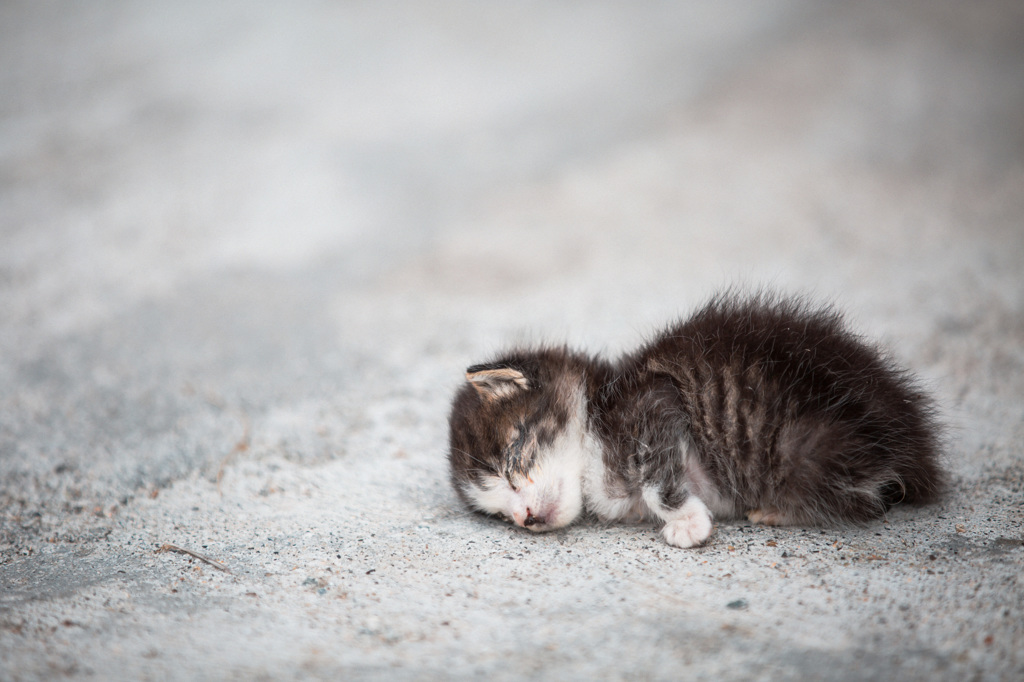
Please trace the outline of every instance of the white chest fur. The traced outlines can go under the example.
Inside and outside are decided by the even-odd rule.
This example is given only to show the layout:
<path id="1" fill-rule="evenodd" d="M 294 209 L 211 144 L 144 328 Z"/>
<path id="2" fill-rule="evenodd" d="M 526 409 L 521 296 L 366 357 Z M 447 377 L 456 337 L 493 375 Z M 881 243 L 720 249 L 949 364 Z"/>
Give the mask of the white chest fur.
<path id="1" fill-rule="evenodd" d="M 649 511 L 641 496 L 640 491 L 631 491 L 614 473 L 607 470 L 603 463 L 602 445 L 592 434 L 587 433 L 582 436 L 587 457 L 583 473 L 583 489 L 584 503 L 587 509 L 603 521 L 619 521 L 636 522 L 648 517 Z"/>

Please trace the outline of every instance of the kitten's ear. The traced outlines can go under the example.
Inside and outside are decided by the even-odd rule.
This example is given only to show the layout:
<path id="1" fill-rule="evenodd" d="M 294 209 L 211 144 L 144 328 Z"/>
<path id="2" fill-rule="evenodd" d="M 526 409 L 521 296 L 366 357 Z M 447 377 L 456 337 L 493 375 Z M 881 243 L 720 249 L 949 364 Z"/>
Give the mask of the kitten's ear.
<path id="1" fill-rule="evenodd" d="M 466 370 L 466 378 L 482 398 L 493 400 L 506 397 L 529 388 L 529 382 L 522 372 L 511 367 L 498 365 L 473 365 Z"/>

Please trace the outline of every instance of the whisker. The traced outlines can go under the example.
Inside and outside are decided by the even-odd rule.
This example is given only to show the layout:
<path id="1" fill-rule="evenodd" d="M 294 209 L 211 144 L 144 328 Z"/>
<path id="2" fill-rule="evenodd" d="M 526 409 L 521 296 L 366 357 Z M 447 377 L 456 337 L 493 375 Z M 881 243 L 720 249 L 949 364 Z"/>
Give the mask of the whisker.
<path id="1" fill-rule="evenodd" d="M 485 469 L 489 470 L 492 468 L 490 464 L 483 460 L 475 456 L 464 450 L 456 448 L 451 448 L 453 452 L 455 452 L 465 456 L 466 457 L 475 462 Z"/>

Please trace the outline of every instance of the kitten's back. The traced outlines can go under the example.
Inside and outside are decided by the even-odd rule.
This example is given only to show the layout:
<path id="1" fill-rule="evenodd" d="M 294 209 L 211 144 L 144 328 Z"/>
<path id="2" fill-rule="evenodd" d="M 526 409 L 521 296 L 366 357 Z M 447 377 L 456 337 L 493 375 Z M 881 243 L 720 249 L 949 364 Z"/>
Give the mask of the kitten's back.
<path id="1" fill-rule="evenodd" d="M 896 501 L 922 503 L 934 500 L 942 491 L 944 480 L 938 461 L 938 445 L 933 405 L 908 376 L 881 353 L 845 330 L 841 317 L 830 308 L 812 306 L 799 300 L 760 295 L 744 298 L 728 294 L 717 297 L 685 321 L 668 329 L 633 357 L 646 370 L 672 376 L 691 421 L 690 431 L 709 475 L 724 490 L 780 513 L 787 522 L 861 520 L 875 517 Z"/>

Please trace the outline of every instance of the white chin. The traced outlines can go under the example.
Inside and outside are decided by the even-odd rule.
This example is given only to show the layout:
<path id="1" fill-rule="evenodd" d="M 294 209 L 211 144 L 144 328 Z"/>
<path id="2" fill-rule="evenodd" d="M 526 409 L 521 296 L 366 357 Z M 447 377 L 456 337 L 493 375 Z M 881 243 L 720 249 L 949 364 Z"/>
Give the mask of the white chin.
<path id="1" fill-rule="evenodd" d="M 530 528 L 538 532 L 553 530 L 564 527 L 570 524 L 578 518 L 582 510 L 582 505 L 571 499 L 562 499 L 557 503 L 552 505 L 543 512 L 544 523 Z"/>

